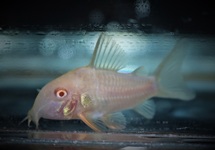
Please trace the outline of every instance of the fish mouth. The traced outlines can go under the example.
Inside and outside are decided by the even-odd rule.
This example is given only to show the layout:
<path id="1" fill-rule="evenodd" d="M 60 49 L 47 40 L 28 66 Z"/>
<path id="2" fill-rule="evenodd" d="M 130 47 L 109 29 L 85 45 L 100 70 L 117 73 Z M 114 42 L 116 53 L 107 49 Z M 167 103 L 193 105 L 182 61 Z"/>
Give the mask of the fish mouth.
<path id="1" fill-rule="evenodd" d="M 70 119 L 72 116 L 72 115 L 76 108 L 77 104 L 77 100 L 69 100 L 63 103 L 62 104 L 59 110 L 57 111 L 60 112 L 61 112 L 65 118 L 66 118 Z"/>
<path id="2" fill-rule="evenodd" d="M 36 127 L 37 130 L 39 126 L 39 120 L 41 116 L 39 114 L 42 112 L 43 114 L 42 116 L 45 118 L 47 118 L 54 119 L 58 118 L 59 119 L 63 119 L 62 116 L 66 119 L 71 119 L 73 116 L 73 112 L 75 111 L 77 104 L 77 100 L 68 100 L 66 101 L 61 104 L 59 109 L 57 109 L 57 112 L 63 115 L 57 115 L 57 114 L 54 115 L 54 113 L 55 112 L 51 113 L 55 116 L 47 117 L 47 116 L 45 117 L 44 114 L 44 112 L 42 110 L 50 104 L 51 103 L 48 103 L 35 112 L 34 111 L 35 109 L 33 108 L 29 110 L 27 115 L 19 124 L 19 125 L 26 121 L 27 119 L 28 121 L 28 127 L 30 127 L 30 123 L 32 122 L 35 123 Z M 58 106 L 56 105 L 54 104 L 54 106 Z"/>
<path id="3" fill-rule="evenodd" d="M 28 127 L 30 127 L 30 123 L 32 122 L 36 125 L 36 129 L 38 129 L 39 125 L 39 121 L 41 117 L 40 113 L 44 110 L 43 109 L 47 107 L 47 105 L 48 107 L 50 103 L 48 103 L 46 104 L 41 107 L 40 106 L 38 110 L 36 106 L 36 109 L 34 105 L 28 112 L 27 115 L 19 124 L 23 123 L 24 121 L 28 120 Z"/>

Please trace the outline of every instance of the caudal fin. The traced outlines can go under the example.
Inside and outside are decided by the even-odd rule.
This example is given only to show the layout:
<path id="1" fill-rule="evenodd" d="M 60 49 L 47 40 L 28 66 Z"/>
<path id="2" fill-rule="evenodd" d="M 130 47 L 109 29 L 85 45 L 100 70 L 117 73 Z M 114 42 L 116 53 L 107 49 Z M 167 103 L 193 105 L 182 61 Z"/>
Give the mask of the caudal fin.
<path id="1" fill-rule="evenodd" d="M 170 98 L 174 98 L 184 100 L 190 100 L 194 98 L 195 96 L 195 94 L 187 88 L 183 79 L 181 72 L 181 67 L 186 54 L 186 49 L 187 43 L 185 39 L 180 39 L 182 40 L 179 40 L 170 53 L 158 67 L 156 71 L 155 70 L 155 74 L 159 89 L 158 96 L 161 97 Z"/>

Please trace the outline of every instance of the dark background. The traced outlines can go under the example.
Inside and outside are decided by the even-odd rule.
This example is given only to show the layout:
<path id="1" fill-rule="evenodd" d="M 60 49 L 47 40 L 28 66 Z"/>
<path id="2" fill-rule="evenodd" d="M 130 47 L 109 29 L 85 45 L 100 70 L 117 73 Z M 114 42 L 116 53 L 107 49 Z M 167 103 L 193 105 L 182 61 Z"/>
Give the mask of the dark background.
<path id="1" fill-rule="evenodd" d="M 89 22 L 89 14 L 91 11 L 96 9 L 102 11 L 105 17 L 103 24 L 105 25 L 109 22 L 114 20 L 120 23 L 126 24 L 128 21 L 128 19 L 135 19 L 135 14 L 134 10 L 135 4 L 135 0 L 72 0 L 68 1 L 6 1 L 4 4 L 1 0 L 0 13 L 0 28 L 31 28 L 32 26 L 36 26 L 42 28 L 48 25 L 53 27 L 60 26 L 65 29 L 74 26 L 87 25 Z M 138 20 L 138 24 L 150 24 L 151 26 L 161 28 L 173 32 L 177 30 L 181 32 L 192 33 L 202 33 L 211 34 L 215 33 L 214 25 L 215 11 L 213 1 L 209 0 L 149 0 L 151 5 L 151 12 L 149 16 L 145 18 Z"/>

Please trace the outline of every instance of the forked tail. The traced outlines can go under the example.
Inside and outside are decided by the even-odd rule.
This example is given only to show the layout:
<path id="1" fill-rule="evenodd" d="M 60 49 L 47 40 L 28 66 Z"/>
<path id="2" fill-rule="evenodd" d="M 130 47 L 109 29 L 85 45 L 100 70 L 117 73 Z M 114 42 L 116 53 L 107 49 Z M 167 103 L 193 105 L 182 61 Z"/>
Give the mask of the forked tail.
<path id="1" fill-rule="evenodd" d="M 180 39 L 182 40 L 179 40 L 170 53 L 158 67 L 154 74 L 155 74 L 157 81 L 159 89 L 158 95 L 156 96 L 167 98 L 174 98 L 184 100 L 190 100 L 194 98 L 195 96 L 194 92 L 190 91 L 186 86 L 181 73 L 181 67 L 184 59 L 186 55 L 186 51 L 185 48 L 187 45 L 187 43 L 185 39 Z"/>

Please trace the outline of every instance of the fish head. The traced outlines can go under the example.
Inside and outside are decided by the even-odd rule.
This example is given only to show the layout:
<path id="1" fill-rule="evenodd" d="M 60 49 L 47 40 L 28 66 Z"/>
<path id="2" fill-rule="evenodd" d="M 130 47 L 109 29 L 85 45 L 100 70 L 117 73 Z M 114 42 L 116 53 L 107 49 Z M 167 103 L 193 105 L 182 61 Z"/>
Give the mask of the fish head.
<path id="1" fill-rule="evenodd" d="M 39 123 L 39 119 L 42 118 L 56 120 L 65 120 L 72 119 L 74 116 L 75 109 L 76 110 L 79 99 L 79 97 L 77 93 L 75 93 L 71 85 L 68 84 L 68 82 L 65 82 L 60 78 L 54 80 L 43 87 L 39 92 L 36 98 L 32 108 L 30 109 L 26 118 L 24 119 L 27 120 L 28 118 L 28 124 L 29 126 L 31 121 L 35 123 L 37 128 L 38 128 Z"/>

